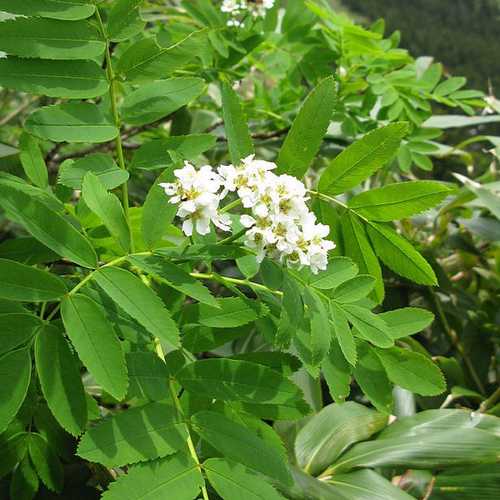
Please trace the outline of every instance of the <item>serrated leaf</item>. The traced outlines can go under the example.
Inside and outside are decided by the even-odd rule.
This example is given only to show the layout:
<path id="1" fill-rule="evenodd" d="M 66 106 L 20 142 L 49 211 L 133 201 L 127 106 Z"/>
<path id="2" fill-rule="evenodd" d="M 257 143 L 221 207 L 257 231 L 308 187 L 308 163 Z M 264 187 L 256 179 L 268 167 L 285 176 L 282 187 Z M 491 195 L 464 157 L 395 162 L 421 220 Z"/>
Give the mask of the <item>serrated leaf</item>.
<path id="1" fill-rule="evenodd" d="M 414 393 L 426 396 L 435 396 L 440 394 L 446 390 L 446 383 L 443 374 L 436 364 L 430 359 L 422 354 L 397 347 L 389 349 L 377 349 L 376 352 L 382 363 L 390 380 L 394 383 Z"/>
<path id="2" fill-rule="evenodd" d="M 206 244 L 194 244 L 196 245 L 191 245 L 186 248 L 178 247 L 167 247 L 156 249 L 155 253 L 162 256 L 184 262 L 193 261 L 198 261 L 211 262 L 215 260 L 219 261 L 228 260 L 233 260 L 249 254 L 249 252 L 243 247 L 239 245 L 228 245 Z"/>
<path id="3" fill-rule="evenodd" d="M 26 130 L 35 136 L 55 142 L 72 142 L 76 143 L 85 142 L 98 143 L 112 141 L 118 134 L 118 128 L 111 123 L 96 104 L 85 102 L 72 102 L 56 105 L 39 108 L 30 115 L 25 123 Z"/>
<path id="4" fill-rule="evenodd" d="M 128 379 L 124 355 L 120 343 L 111 323 L 107 319 L 104 312 L 98 304 L 85 295 L 77 294 L 72 296 L 67 295 L 61 303 L 61 315 L 68 335 L 80 358 L 97 382 L 109 393 L 118 400 L 124 399 L 128 386 Z"/>
<path id="5" fill-rule="evenodd" d="M 332 295 L 335 301 L 342 303 L 349 303 L 356 302 L 366 297 L 374 288 L 376 281 L 374 277 L 370 275 L 359 275 L 340 284 L 334 291 Z"/>
<path id="6" fill-rule="evenodd" d="M 44 264 L 59 260 L 59 256 L 54 252 L 41 243 L 33 237 L 16 237 L 18 238 L 6 240 L 0 244 L 0 258 L 17 261 L 29 265 Z"/>
<path id="7" fill-rule="evenodd" d="M 336 338 L 343 354 L 345 358 L 352 366 L 356 366 L 357 356 L 356 345 L 350 328 L 348 322 L 347 316 L 339 306 L 332 301 L 330 304 L 330 316 Z"/>
<path id="8" fill-rule="evenodd" d="M 346 255 L 355 261 L 358 264 L 360 273 L 372 275 L 376 280 L 374 295 L 378 303 L 382 302 L 384 295 L 384 285 L 382 277 L 382 273 L 378 259 L 368 240 L 364 227 L 357 217 L 349 213 L 341 216 L 341 223 L 342 233 Z"/>
<path id="9" fill-rule="evenodd" d="M 396 183 L 387 185 L 377 189 L 371 189 L 355 196 L 349 200 L 348 206 L 364 217 L 370 220 L 388 222 L 412 216 L 427 210 L 437 205 L 445 199 L 452 191 L 446 184 L 440 182 L 430 181 L 410 181 L 408 182 Z"/>
<path id="10" fill-rule="evenodd" d="M 248 500 L 285 500 L 273 487 L 257 474 L 244 466 L 233 461 L 215 458 L 211 458 L 203 464 L 208 479 L 216 491 L 223 499 L 230 500 L 237 498 Z"/>
<path id="11" fill-rule="evenodd" d="M 397 339 L 412 335 L 421 331 L 428 327 L 434 321 L 434 316 L 432 312 L 420 308 L 408 307 L 380 313 L 379 315 L 386 323 L 389 327 L 389 332 L 393 339 Z"/>
<path id="12" fill-rule="evenodd" d="M 217 307 L 202 303 L 198 305 L 198 315 L 197 320 L 199 324 L 210 327 L 221 328 L 235 328 L 252 322 L 268 313 L 266 306 L 262 303 L 248 299 L 244 299 L 239 297 L 217 298 Z"/>
<path id="13" fill-rule="evenodd" d="M 43 324 L 39 317 L 22 312 L 20 313 L 0 313 L 0 355 L 4 354 L 29 341 Z"/>
<path id="14" fill-rule="evenodd" d="M 190 135 L 173 136 L 163 139 L 156 139 L 142 144 L 134 154 L 130 165 L 130 169 L 152 170 L 174 166 L 174 161 L 170 152 L 186 160 L 194 160 L 200 155 L 214 146 L 216 142 L 216 136 L 209 134 L 188 134 Z M 163 179 L 158 182 L 165 182 L 169 179 Z"/>
<path id="15" fill-rule="evenodd" d="M 37 140 L 28 134 L 22 133 L 19 143 L 20 154 L 19 152 L 20 160 L 27 177 L 32 183 L 41 188 L 46 188 L 48 185 L 48 174 L 45 162 Z M 2 60 L 0 60 L 0 75 L 2 75 L 2 68 L 1 66 Z M 0 84 L 2 84 L 1 77 L 0 78 Z"/>
<path id="16" fill-rule="evenodd" d="M 255 435 L 255 431 L 239 424 L 219 413 L 204 411 L 194 415 L 191 420 L 194 430 L 208 443 L 222 453 L 225 458 L 238 462 L 254 470 L 287 484 L 291 483 L 291 477 L 286 465 L 286 458 L 277 449 Z"/>
<path id="17" fill-rule="evenodd" d="M 94 5 L 85 0 L 24 0 L 21 2 L 12 2 L 12 0 L 0 0 L 0 10 L 16 14 L 30 16 L 35 16 L 64 20 L 78 20 L 88 18 L 94 13 L 95 9 Z"/>
<path id="18" fill-rule="evenodd" d="M 294 447 L 298 465 L 311 475 L 315 476 L 323 472 L 330 465 L 335 462 L 345 450 L 357 442 L 366 440 L 386 426 L 388 418 L 386 414 L 382 414 L 354 402 L 347 402 L 343 404 L 331 404 L 322 409 L 319 413 L 312 417 L 298 433 L 296 438 Z"/>
<path id="19" fill-rule="evenodd" d="M 263 365 L 247 361 L 226 359 L 207 359 L 193 362 L 187 365 L 177 374 L 176 378 L 183 387 L 190 392 L 203 394 L 208 397 L 231 401 L 239 401 L 251 403 L 284 404 L 291 402 L 301 401 L 303 396 L 299 388 L 280 373 L 273 370 Z"/>
<path id="20" fill-rule="evenodd" d="M 198 97 L 204 91 L 205 83 L 202 78 L 182 77 L 157 81 L 143 85 L 139 88 L 126 96 L 121 106 L 122 117 L 125 122 L 136 125 L 141 125 L 153 122 L 169 115 Z"/>
<path id="21" fill-rule="evenodd" d="M 46 271 L 22 264 L 15 261 L 4 259 L 0 259 L 0 298 L 17 301 L 36 302 L 56 300 L 64 295 L 67 291 L 64 281 L 57 276 Z"/>
<path id="22" fill-rule="evenodd" d="M 37 95 L 43 95 L 56 98 L 81 99 L 97 97 L 107 92 L 109 84 L 104 71 L 94 61 L 65 61 L 30 59 L 11 56 L 0 60 L 0 86 Z"/>
<path id="23" fill-rule="evenodd" d="M 206 30 L 192 31 L 184 38 L 169 47 L 161 47 L 154 38 L 144 38 L 132 45 L 126 50 L 122 54 L 116 66 L 117 72 L 121 74 L 128 80 L 139 82 L 166 77 L 178 69 L 188 64 L 202 52 L 204 43 L 206 43 Z"/>
<path id="24" fill-rule="evenodd" d="M 315 288 L 328 290 L 336 287 L 348 280 L 355 277 L 358 273 L 358 266 L 350 259 L 346 257 L 333 257 L 329 262 L 326 270 L 319 273 L 317 275 L 313 275 L 309 281 L 310 285 L 314 286 Z"/>
<path id="25" fill-rule="evenodd" d="M 131 38 L 141 32 L 144 28 L 145 22 L 141 17 L 139 8 L 143 2 L 143 0 L 119 0 L 114 3 L 109 13 L 107 24 L 107 33 L 110 40 L 116 42 L 124 41 Z"/>
<path id="26" fill-rule="evenodd" d="M 102 54 L 105 48 L 105 42 L 101 40 L 99 32 L 87 21 L 77 21 L 71 22 L 33 17 L 28 18 L 22 17 L 17 18 L 0 23 L 0 49 L 8 54 L 23 57 L 47 59 L 91 59 Z"/>
<path id="27" fill-rule="evenodd" d="M 285 173 L 300 178 L 304 176 L 318 151 L 331 119 L 336 103 L 336 97 L 335 82 L 333 77 L 328 77 L 319 83 L 316 88 L 312 90 L 301 107 L 281 147 L 277 161 L 278 167 L 277 173 L 281 174 Z"/>
<path id="28" fill-rule="evenodd" d="M 388 325 L 379 317 L 366 308 L 353 304 L 344 304 L 339 305 L 346 314 L 350 322 L 361 337 L 380 347 L 390 347 L 394 345 L 394 341 L 390 335 Z"/>
<path id="29" fill-rule="evenodd" d="M 7 184 L 0 183 L 0 206 L 6 210 L 10 217 L 15 217 L 15 221 L 21 224 L 38 240 L 58 254 L 84 267 L 93 268 L 97 266 L 97 256 L 89 241 L 64 217 L 58 212 L 27 192 L 20 191 Z"/>
<path id="30" fill-rule="evenodd" d="M 204 286 L 201 282 L 194 278 L 181 267 L 171 263 L 164 258 L 154 255 L 147 256 L 135 255 L 131 255 L 128 259 L 131 264 L 137 266 L 144 272 L 150 274 L 164 282 L 169 286 L 192 298 L 210 306 L 219 308 L 219 303 L 213 296 L 208 288 Z"/>
<path id="31" fill-rule="evenodd" d="M 22 461 L 26 454 L 29 435 L 27 432 L 15 432 L 11 434 L 9 432 L 5 432 L 0 437 L 0 444 L 2 451 L 2 460 L 0 463 L 0 477 L 3 477 L 12 471 L 12 470 L 18 463 Z"/>
<path id="32" fill-rule="evenodd" d="M 119 477 L 109 488 L 102 496 L 102 500 L 144 500 L 148 497 L 152 498 L 166 498 L 170 496 L 176 500 L 192 500 L 198 496 L 200 489 L 205 482 L 199 468 L 192 458 L 182 454 L 175 455 L 144 464 L 136 465 L 130 468 L 128 474 Z"/>
<path id="33" fill-rule="evenodd" d="M 363 392 L 375 407 L 383 413 L 388 414 L 392 412 L 393 405 L 392 386 L 388 378 L 385 370 L 374 350 L 369 344 L 365 342 L 358 343 L 358 363 L 353 372 L 356 380 Z"/>
<path id="34" fill-rule="evenodd" d="M 32 433 L 29 439 L 29 455 L 36 471 L 38 475 L 47 488 L 58 493 L 62 490 L 64 478 L 64 474 L 61 462 L 48 442 L 40 434 Z"/>
<path id="35" fill-rule="evenodd" d="M 12 479 L 10 485 L 10 498 L 18 500 L 31 500 L 37 493 L 39 486 L 39 482 L 38 477 L 30 461 L 29 457 L 25 457 L 18 465 L 12 476 Z"/>
<path id="36" fill-rule="evenodd" d="M 77 436 L 84 431 L 87 421 L 87 403 L 78 365 L 61 331 L 54 326 L 46 325 L 38 334 L 35 345 L 35 354 L 36 366 L 42 392 L 53 415 L 61 426 L 72 435 Z"/>
<path id="37" fill-rule="evenodd" d="M 82 184 L 84 176 L 89 172 L 93 172 L 107 189 L 113 189 L 119 186 L 128 180 L 129 174 L 126 170 L 119 168 L 111 156 L 101 153 L 95 153 L 76 160 L 67 160 L 62 163 L 59 170 L 58 182 L 63 185 L 78 190 L 82 189 Z"/>
<path id="38" fill-rule="evenodd" d="M 295 327 L 302 319 L 304 312 L 304 307 L 301 294 L 301 288 L 297 281 L 288 272 L 284 272 L 281 288 L 283 293 L 282 304 L 278 329 L 276 333 L 276 345 L 281 346 L 288 347 L 292 338 Z"/>
<path id="39" fill-rule="evenodd" d="M 161 339 L 174 347 L 179 347 L 179 331 L 169 312 L 157 295 L 138 278 L 126 270 L 115 268 L 104 268 L 94 273 L 94 278 L 98 284 L 111 299 L 122 309 L 146 328 L 153 336 Z"/>
<path id="40" fill-rule="evenodd" d="M 100 422 L 85 433 L 80 441 L 77 452 L 79 456 L 87 460 L 100 463 L 108 467 L 115 467 L 163 457 L 172 454 L 185 447 L 187 436 L 187 427 L 180 419 L 175 408 L 168 404 L 154 402 L 141 407 L 128 409 Z"/>
<path id="41" fill-rule="evenodd" d="M 368 235 L 379 258 L 394 272 L 419 284 L 430 285 L 437 286 L 437 278 L 432 268 L 417 250 L 405 239 L 389 227 L 371 221 L 367 226 Z"/>
<path id="42" fill-rule="evenodd" d="M 330 164 L 321 177 L 319 183 L 319 191 L 323 193 L 333 195 L 342 193 L 355 187 L 391 160 L 397 152 L 401 141 L 408 131 L 408 125 L 404 123 L 393 123 L 369 133 L 340 153 Z"/>
<path id="43" fill-rule="evenodd" d="M 164 362 L 154 352 L 146 352 L 134 351 L 126 354 L 126 359 L 129 377 L 129 383 L 128 398 L 136 398 L 157 401 L 168 399 L 170 395 L 168 387 L 169 377 L 169 372 Z"/>
<path id="44" fill-rule="evenodd" d="M 30 382 L 31 376 L 31 358 L 29 353 L 29 349 L 20 349 L 6 354 L 0 357 L 0 434 L 4 431 L 16 415 L 26 396 Z"/>
<path id="45" fill-rule="evenodd" d="M 330 351 L 321 364 L 323 374 L 327 383 L 331 395 L 333 400 L 338 403 L 342 403 L 349 395 L 350 391 L 351 374 L 352 368 L 347 361 L 341 350 L 339 343 L 336 338 L 332 339 Z"/>
<path id="46" fill-rule="evenodd" d="M 100 218 L 110 233 L 119 243 L 124 252 L 128 252 L 130 248 L 131 236 L 129 226 L 123 208 L 119 199 L 114 194 L 107 191 L 105 187 L 96 175 L 92 172 L 88 172 L 83 179 L 82 188 L 82 193 L 83 199 L 88 208 Z"/>
<path id="47" fill-rule="evenodd" d="M 223 83 L 221 87 L 222 101 L 222 109 L 225 131 L 228 142 L 228 147 L 231 160 L 235 166 L 244 158 L 252 154 L 254 149 L 247 123 L 247 119 L 243 111 L 240 99 L 236 93 L 228 83 Z"/>

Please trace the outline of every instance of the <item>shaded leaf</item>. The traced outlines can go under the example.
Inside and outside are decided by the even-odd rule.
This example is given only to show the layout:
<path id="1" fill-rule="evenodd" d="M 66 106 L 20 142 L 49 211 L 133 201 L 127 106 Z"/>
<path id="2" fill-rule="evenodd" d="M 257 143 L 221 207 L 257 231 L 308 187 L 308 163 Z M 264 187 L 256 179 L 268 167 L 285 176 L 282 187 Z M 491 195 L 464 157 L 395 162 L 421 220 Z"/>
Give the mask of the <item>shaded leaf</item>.
<path id="1" fill-rule="evenodd" d="M 19 143 L 20 152 L 19 154 L 21 163 L 26 174 L 30 181 L 38 187 L 45 188 L 48 186 L 48 175 L 46 165 L 37 140 L 28 134 L 24 133 L 21 136 Z M 0 59 L 0 76 L 2 73 L 1 65 L 2 61 Z M 2 83 L 0 77 L 0 84 Z"/>

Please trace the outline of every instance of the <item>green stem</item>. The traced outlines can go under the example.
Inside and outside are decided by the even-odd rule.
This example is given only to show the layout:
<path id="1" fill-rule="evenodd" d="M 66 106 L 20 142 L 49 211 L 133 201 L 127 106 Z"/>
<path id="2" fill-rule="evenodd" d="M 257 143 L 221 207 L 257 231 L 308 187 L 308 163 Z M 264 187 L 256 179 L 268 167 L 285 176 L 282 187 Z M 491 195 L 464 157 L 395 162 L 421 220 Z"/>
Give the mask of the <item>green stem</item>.
<path id="1" fill-rule="evenodd" d="M 353 213 L 365 222 L 369 223 L 368 219 L 363 216 L 357 212 L 341 201 L 333 197 L 317 191 L 309 190 L 308 191 L 311 195 L 323 200 L 329 202 L 333 203 Z"/>
<path id="2" fill-rule="evenodd" d="M 232 202 L 229 203 L 223 207 L 219 210 L 219 213 L 224 213 L 240 205 L 241 203 L 241 199 L 238 198 Z"/>
<path id="3" fill-rule="evenodd" d="M 222 245 L 228 244 L 233 242 L 235 241 L 245 234 L 247 230 L 248 229 L 244 228 L 242 229 L 236 233 L 224 239 L 217 242 L 217 244 Z"/>
<path id="4" fill-rule="evenodd" d="M 169 383 L 169 389 L 172 401 L 176 409 L 179 416 L 182 420 L 185 420 L 185 415 L 176 390 L 175 385 L 175 380 L 170 376 Z M 186 441 L 190 454 L 200 471 L 202 470 L 202 466 L 200 461 L 189 430 L 188 428 L 187 440 Z M 155 346 L 156 352 L 159 357 L 164 360 L 165 356 L 162 348 L 159 339 L 155 339 Z M 202 495 L 204 500 L 209 500 L 208 492 L 205 484 L 201 487 Z"/>
<path id="5" fill-rule="evenodd" d="M 500 386 L 493 394 L 480 405 L 479 410 L 482 414 L 486 412 L 496 404 L 500 399 Z"/>
<path id="6" fill-rule="evenodd" d="M 106 69 L 107 76 L 109 83 L 109 92 L 111 108 L 114 123 L 118 131 L 115 141 L 116 152 L 119 166 L 121 169 L 126 170 L 121 133 L 121 121 L 117 106 L 116 80 L 112 65 L 111 53 L 109 43 L 101 16 L 97 4 L 96 7 L 96 15 L 101 33 L 105 41 L 106 45 L 105 51 Z M 124 182 L 121 186 L 122 194 L 122 203 L 127 224 L 130 226 L 129 201 L 128 182 Z M 134 252 L 134 244 L 131 230 L 131 251 Z"/>

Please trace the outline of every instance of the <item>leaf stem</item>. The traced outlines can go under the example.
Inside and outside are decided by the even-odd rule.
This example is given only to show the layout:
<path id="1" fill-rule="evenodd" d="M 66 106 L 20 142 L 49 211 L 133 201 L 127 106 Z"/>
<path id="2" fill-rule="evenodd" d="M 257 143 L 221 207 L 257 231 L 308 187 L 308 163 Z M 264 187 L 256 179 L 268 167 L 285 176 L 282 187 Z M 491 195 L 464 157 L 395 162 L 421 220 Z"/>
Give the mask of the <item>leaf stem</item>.
<path id="1" fill-rule="evenodd" d="M 115 141 L 115 146 L 119 167 L 124 170 L 127 170 L 125 163 L 121 133 L 121 121 L 117 106 L 116 81 L 113 69 L 109 42 L 100 13 L 98 6 L 96 4 L 96 15 L 101 33 L 104 39 L 106 46 L 105 50 L 106 70 L 107 76 L 109 83 L 109 91 L 111 110 L 114 123 L 118 131 Z M 127 224 L 130 226 L 129 201 L 128 184 L 128 180 L 121 185 L 122 195 L 122 203 Z M 130 230 L 131 240 L 131 250 L 134 251 L 134 244 L 132 230 Z"/>
<path id="2" fill-rule="evenodd" d="M 496 404 L 500 399 L 500 387 L 496 389 L 496 390 L 493 394 L 484 401 L 482 403 L 479 408 L 479 412 L 484 413 L 486 412 Z"/>
<path id="3" fill-rule="evenodd" d="M 244 228 L 242 229 L 236 233 L 216 243 L 219 245 L 223 245 L 231 243 L 235 241 L 245 234 L 247 230 L 248 229 Z"/>
<path id="4" fill-rule="evenodd" d="M 219 213 L 224 213 L 240 205 L 241 203 L 241 199 L 239 198 L 229 203 L 223 207 L 219 210 Z"/>
<path id="5" fill-rule="evenodd" d="M 174 378 L 170 377 L 169 380 L 169 389 L 172 401 L 180 417 L 185 421 L 185 415 L 181 404 L 176 391 Z M 200 470 L 201 471 L 202 467 L 195 447 L 189 429 L 187 429 L 188 434 L 186 442 L 191 456 Z M 158 356 L 163 360 L 166 359 L 159 339 L 155 337 L 155 349 Z M 208 492 L 205 484 L 201 487 L 202 495 L 204 500 L 209 500 Z"/>

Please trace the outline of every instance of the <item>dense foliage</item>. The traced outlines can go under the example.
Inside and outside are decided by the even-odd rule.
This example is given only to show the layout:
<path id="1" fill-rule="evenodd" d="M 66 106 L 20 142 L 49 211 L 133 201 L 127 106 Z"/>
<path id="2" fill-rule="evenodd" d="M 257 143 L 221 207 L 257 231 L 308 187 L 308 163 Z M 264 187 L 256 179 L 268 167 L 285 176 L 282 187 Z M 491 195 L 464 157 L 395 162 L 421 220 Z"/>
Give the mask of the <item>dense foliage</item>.
<path id="1" fill-rule="evenodd" d="M 399 30 L 402 34 L 402 45 L 415 54 L 428 54 L 435 57 L 446 65 L 449 72 L 466 76 L 474 87 L 487 90 L 490 83 L 497 92 L 500 86 L 500 64 L 497 58 L 491 56 L 500 50 L 500 43 L 498 36 L 500 21 L 500 3 L 496 0 L 442 0 L 438 2 L 431 0 L 417 0 L 410 3 L 396 0 L 342 0 L 343 4 L 351 8 L 357 13 L 374 20 L 383 17 L 387 24 L 387 30 Z"/>
<path id="2" fill-rule="evenodd" d="M 156 499 L 326 499 L 497 498 L 500 480 L 499 297 L 500 186 L 497 178 L 500 138 L 487 133 L 489 124 L 500 121 L 497 102 L 466 86 L 465 78 L 444 76 L 442 66 L 429 58 L 414 58 L 399 46 L 399 34 L 385 35 L 382 21 L 367 30 L 331 9 L 328 1 L 249 2 L 220 1 L 86 0 L 1 0 L 0 42 L 1 121 L 0 141 L 0 496 L 13 499 L 54 498 L 121 500 Z M 461 144 L 449 143 L 449 129 L 472 130 Z"/>

